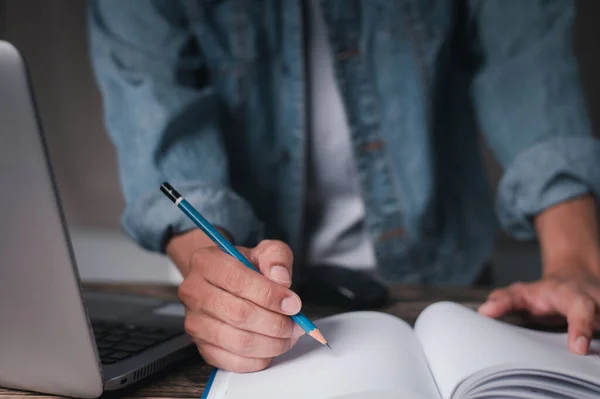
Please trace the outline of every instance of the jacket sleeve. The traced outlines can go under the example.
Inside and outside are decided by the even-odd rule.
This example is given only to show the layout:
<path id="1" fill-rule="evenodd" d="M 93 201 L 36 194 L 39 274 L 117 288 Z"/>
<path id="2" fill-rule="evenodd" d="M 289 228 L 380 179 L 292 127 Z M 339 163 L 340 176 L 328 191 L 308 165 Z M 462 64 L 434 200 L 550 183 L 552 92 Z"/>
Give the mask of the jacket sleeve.
<path id="1" fill-rule="evenodd" d="M 504 168 L 504 174 L 499 185 L 497 197 L 497 211 L 501 223 L 508 233 L 517 238 L 532 238 L 536 234 L 531 220 L 535 215 L 553 205 L 589 193 L 600 195 L 600 143 L 592 135 L 579 78 L 578 64 L 573 53 L 572 34 L 575 10 L 573 2 L 568 0 L 487 0 L 470 2 L 470 20 L 475 28 L 475 47 L 481 61 L 474 77 L 472 91 L 480 125 L 494 153 Z"/>
<path id="2" fill-rule="evenodd" d="M 90 2 L 88 18 L 92 65 L 103 98 L 106 127 L 118 153 L 120 180 L 126 203 L 122 219 L 123 228 L 146 249 L 162 252 L 170 235 L 186 231 L 196 226 L 160 192 L 159 187 L 163 181 L 170 181 L 211 223 L 227 230 L 237 244 L 246 245 L 259 233 L 260 225 L 248 203 L 229 188 L 228 181 L 228 161 L 219 127 L 219 105 L 202 53 L 188 28 L 185 16 L 177 1 L 139 0 L 95 0 Z"/>

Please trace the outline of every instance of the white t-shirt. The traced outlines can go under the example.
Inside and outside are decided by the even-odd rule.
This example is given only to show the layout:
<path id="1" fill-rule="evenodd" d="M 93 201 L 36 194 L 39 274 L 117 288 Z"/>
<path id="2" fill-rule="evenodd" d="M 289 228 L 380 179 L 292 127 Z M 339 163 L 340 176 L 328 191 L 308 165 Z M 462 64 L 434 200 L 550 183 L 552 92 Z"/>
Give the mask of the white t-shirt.
<path id="1" fill-rule="evenodd" d="M 336 265 L 356 269 L 374 269 L 376 265 L 374 250 L 364 223 L 365 207 L 361 195 L 357 172 L 351 145 L 350 132 L 338 85 L 334 77 L 332 54 L 326 33 L 326 29 L 318 0 L 308 0 L 308 12 L 309 108 L 308 178 L 307 191 L 307 265 Z"/>

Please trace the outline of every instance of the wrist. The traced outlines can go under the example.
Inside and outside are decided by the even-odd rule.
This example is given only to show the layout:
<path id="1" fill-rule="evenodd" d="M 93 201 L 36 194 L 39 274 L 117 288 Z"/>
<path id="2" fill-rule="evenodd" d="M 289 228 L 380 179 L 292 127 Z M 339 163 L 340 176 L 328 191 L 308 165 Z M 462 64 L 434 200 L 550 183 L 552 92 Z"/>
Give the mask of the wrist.
<path id="1" fill-rule="evenodd" d="M 600 278 L 600 255 L 585 257 L 580 256 L 580 254 L 574 254 L 572 255 L 566 255 L 549 259 L 544 262 L 542 276 L 543 277 L 587 276 L 591 276 Z"/>
<path id="2" fill-rule="evenodd" d="M 535 223 L 541 250 L 542 261 L 544 266 L 543 276 L 583 273 L 590 275 L 600 276 L 600 244 L 598 233 L 596 205 L 594 199 L 591 195 L 586 195 L 556 205 L 537 215 Z"/>

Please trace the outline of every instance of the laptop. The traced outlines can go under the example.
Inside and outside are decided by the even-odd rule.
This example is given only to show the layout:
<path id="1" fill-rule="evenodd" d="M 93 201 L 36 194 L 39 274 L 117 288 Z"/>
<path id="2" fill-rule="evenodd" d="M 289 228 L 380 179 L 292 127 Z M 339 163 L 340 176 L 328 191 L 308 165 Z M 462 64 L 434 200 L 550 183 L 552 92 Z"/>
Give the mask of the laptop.
<path id="1" fill-rule="evenodd" d="M 190 337 L 183 330 L 184 311 L 181 304 L 152 298 L 82 291 L 80 281 L 48 155 L 24 61 L 17 50 L 9 43 L 0 41 L 0 193 L 0 386 L 5 387 L 84 398 L 98 397 L 105 391 L 117 390 L 142 380 L 197 352 Z"/>

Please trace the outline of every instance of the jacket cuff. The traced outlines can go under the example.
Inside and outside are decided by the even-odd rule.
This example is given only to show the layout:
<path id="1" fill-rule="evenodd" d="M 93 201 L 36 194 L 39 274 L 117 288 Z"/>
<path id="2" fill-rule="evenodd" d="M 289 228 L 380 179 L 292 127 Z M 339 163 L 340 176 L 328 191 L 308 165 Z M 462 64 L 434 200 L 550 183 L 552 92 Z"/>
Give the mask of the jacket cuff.
<path id="1" fill-rule="evenodd" d="M 210 186 L 202 183 L 180 183 L 174 182 L 173 184 L 185 199 L 201 213 L 210 223 L 223 229 L 229 234 L 236 245 L 253 246 L 261 239 L 263 228 L 250 206 L 244 199 L 227 188 Z M 157 186 L 156 193 L 149 194 L 138 200 L 128 203 L 122 217 L 122 225 L 126 232 L 143 247 L 151 251 L 164 253 L 167 242 L 174 235 L 186 232 L 197 227 L 176 205 L 159 191 Z"/>
<path id="2" fill-rule="evenodd" d="M 518 239 L 530 239 L 536 237 L 533 222 L 535 215 L 556 204 L 591 193 L 600 199 L 600 141 L 590 137 L 559 137 L 539 143 L 519 154 L 508 168 L 499 184 L 496 207 L 500 222 L 507 233 Z"/>

